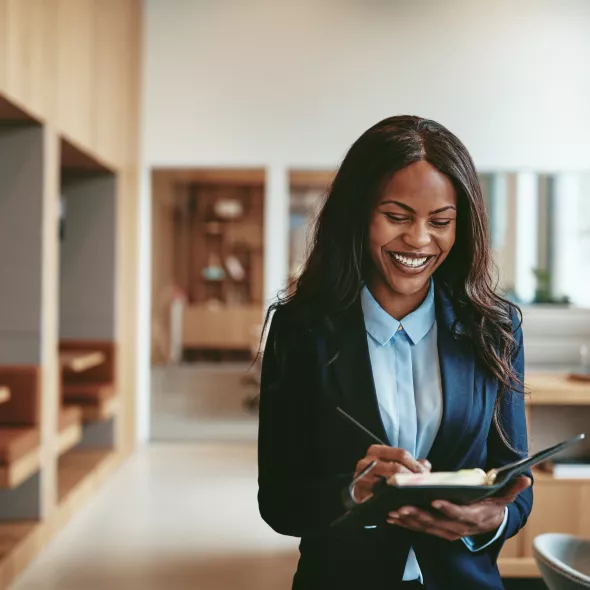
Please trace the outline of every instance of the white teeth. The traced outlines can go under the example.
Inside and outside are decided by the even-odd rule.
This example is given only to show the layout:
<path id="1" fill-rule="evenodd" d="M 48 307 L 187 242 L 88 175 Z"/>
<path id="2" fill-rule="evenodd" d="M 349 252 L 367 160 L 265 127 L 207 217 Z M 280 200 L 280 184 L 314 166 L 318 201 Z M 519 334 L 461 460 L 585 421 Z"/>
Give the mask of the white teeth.
<path id="1" fill-rule="evenodd" d="M 411 268 L 416 268 L 424 265 L 428 259 L 428 257 L 414 258 L 407 257 L 396 253 L 392 253 L 392 257 L 396 258 L 394 259 L 402 264 Z"/>

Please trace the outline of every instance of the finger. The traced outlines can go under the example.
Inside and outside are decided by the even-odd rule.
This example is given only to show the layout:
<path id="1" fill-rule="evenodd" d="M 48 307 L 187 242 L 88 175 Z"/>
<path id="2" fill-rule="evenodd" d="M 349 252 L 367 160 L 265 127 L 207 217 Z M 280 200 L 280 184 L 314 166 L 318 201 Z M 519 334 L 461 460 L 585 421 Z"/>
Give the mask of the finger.
<path id="1" fill-rule="evenodd" d="M 432 467 L 431 463 L 426 459 L 419 459 L 418 462 L 424 467 L 426 471 L 431 471 Z"/>
<path id="2" fill-rule="evenodd" d="M 460 506 L 447 501 L 437 500 L 432 503 L 433 507 L 449 519 L 465 523 L 473 523 L 474 509 L 470 506 Z"/>
<path id="3" fill-rule="evenodd" d="M 501 497 L 508 497 L 513 499 L 526 489 L 532 485 L 532 479 L 526 476 L 518 476 L 514 481 L 506 490 L 502 492 Z"/>
<path id="4" fill-rule="evenodd" d="M 413 473 L 403 465 L 396 462 L 385 462 L 379 460 L 373 469 L 363 477 L 360 481 L 365 480 L 374 483 L 380 478 L 387 478 L 398 473 Z M 367 461 L 363 460 L 358 463 L 359 467 L 355 473 L 355 478 L 367 466 L 373 461 Z"/>
<path id="5" fill-rule="evenodd" d="M 519 476 L 506 488 L 497 495 L 488 499 L 491 501 L 499 502 L 505 505 L 512 503 L 519 494 L 532 485 L 532 479 L 526 476 Z"/>
<path id="6" fill-rule="evenodd" d="M 399 510 L 399 515 L 402 519 L 405 517 L 417 520 L 426 528 L 434 528 L 446 531 L 451 534 L 455 534 L 461 536 L 465 536 L 471 533 L 475 528 L 476 524 L 461 518 L 462 519 L 449 518 L 443 515 L 429 512 L 412 507 L 405 507 Z"/>
<path id="7" fill-rule="evenodd" d="M 439 537 L 449 541 L 455 541 L 461 538 L 468 535 L 458 531 L 452 531 L 433 525 L 426 525 L 411 517 L 398 518 L 388 518 L 387 521 L 390 524 L 411 530 Z"/>
<path id="8" fill-rule="evenodd" d="M 380 445 L 372 445 L 368 450 L 367 455 L 375 456 L 384 461 L 394 461 L 403 465 L 412 472 L 419 473 L 426 471 L 424 467 L 418 460 L 416 460 L 408 450 Z"/>

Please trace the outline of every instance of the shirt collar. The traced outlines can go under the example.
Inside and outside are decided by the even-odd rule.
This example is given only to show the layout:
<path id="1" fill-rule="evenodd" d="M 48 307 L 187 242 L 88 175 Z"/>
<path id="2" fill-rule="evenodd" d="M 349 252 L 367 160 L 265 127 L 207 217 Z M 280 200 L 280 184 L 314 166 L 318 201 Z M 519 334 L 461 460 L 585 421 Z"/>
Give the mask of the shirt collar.
<path id="1" fill-rule="evenodd" d="M 418 308 L 399 321 L 388 314 L 379 304 L 365 285 L 361 293 L 361 304 L 363 312 L 366 330 L 374 340 L 383 346 L 391 340 L 401 325 L 412 343 L 416 344 L 430 331 L 436 320 L 434 300 L 434 285 L 432 279 L 427 296 Z"/>

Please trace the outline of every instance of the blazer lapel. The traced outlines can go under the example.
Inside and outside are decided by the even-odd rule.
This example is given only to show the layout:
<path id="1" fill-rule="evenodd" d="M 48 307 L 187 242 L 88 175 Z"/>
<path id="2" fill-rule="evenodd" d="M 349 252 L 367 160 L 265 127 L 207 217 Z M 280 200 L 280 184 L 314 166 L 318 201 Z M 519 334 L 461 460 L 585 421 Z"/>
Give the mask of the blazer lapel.
<path id="1" fill-rule="evenodd" d="M 436 289 L 436 298 L 438 351 L 441 374 L 443 401 L 443 412 L 441 424 L 428 458 L 435 470 L 451 470 L 460 466 L 461 454 L 457 452 L 460 448 L 472 412 L 475 378 L 475 357 L 473 349 L 468 343 L 456 339 L 454 333 L 461 326 L 455 327 L 456 317 L 450 300 L 443 290 Z"/>
<path id="2" fill-rule="evenodd" d="M 387 436 L 380 416 L 368 348 L 366 331 L 360 301 L 358 301 L 335 321 L 337 349 L 337 356 L 331 365 L 335 373 L 341 394 L 341 407 L 361 424 L 383 441 L 388 442 Z M 368 435 L 365 441 L 370 444 L 375 444 Z M 351 433 L 355 430 L 351 424 Z"/>

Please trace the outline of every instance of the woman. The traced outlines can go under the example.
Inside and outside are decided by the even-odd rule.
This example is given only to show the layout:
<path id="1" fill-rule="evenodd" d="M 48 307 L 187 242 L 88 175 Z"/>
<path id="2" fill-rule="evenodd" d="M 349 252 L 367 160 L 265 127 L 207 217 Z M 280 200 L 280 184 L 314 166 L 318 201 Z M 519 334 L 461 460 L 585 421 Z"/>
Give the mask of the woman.
<path id="1" fill-rule="evenodd" d="M 473 162 L 463 144 L 441 124 L 414 116 L 391 117 L 373 126 L 353 144 L 338 171 L 317 222 L 313 247 L 293 293 L 276 303 L 263 359 L 259 437 L 259 504 L 262 517 L 278 533 L 301 537 L 300 559 L 292 588 L 362 588 L 503 589 L 496 562 L 502 543 L 523 527 L 532 507 L 531 479 L 521 476 L 502 497 L 464 507 L 436 501 L 430 510 L 403 507 L 378 526 L 343 532 L 329 524 L 346 510 L 348 484 L 370 461 L 377 460 L 377 466 L 353 488 L 355 501 L 366 499 L 378 477 L 406 471 L 494 468 L 516 459 L 526 450 L 526 427 L 522 392 L 523 364 L 522 334 L 516 307 L 494 293 L 485 207 Z M 376 445 L 335 410 L 339 406 L 389 446 Z"/>

